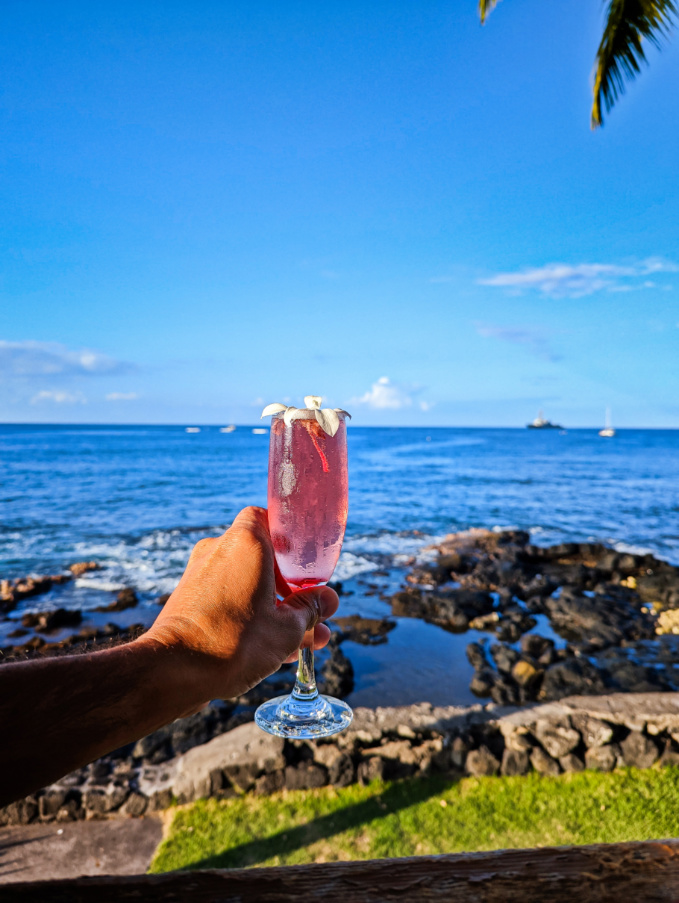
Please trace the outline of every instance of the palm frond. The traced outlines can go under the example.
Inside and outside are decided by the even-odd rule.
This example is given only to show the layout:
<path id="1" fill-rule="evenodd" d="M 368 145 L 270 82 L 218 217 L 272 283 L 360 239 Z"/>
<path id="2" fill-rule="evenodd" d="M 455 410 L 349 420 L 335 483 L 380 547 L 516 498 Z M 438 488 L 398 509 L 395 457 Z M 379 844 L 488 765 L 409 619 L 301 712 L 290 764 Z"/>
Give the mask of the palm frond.
<path id="1" fill-rule="evenodd" d="M 487 17 L 497 4 L 500 0 L 479 0 L 479 14 L 482 25 L 483 23 L 484 25 Z"/>
<path id="2" fill-rule="evenodd" d="M 602 102 L 608 114 L 617 99 L 625 91 L 625 81 L 635 78 L 646 58 L 642 41 L 647 40 L 657 47 L 661 45 L 661 39 L 667 36 L 673 24 L 673 19 L 677 14 L 676 0 L 610 0 L 607 13 L 605 29 L 597 51 L 593 92 L 594 98 L 591 116 L 591 127 L 595 128 L 603 124 Z"/>

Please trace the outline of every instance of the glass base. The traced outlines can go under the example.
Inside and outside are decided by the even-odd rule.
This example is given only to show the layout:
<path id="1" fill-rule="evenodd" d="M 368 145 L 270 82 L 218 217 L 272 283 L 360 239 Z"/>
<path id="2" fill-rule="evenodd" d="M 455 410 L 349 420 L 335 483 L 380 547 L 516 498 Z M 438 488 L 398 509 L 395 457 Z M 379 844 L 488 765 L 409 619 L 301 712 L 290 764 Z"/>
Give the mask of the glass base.
<path id="1" fill-rule="evenodd" d="M 347 728 L 353 719 L 352 709 L 344 702 L 333 697 L 318 695 L 311 698 L 305 698 L 291 695 L 278 697 L 264 703 L 255 711 L 255 721 L 260 728 L 270 734 L 292 739 L 316 739 L 333 735 Z"/>

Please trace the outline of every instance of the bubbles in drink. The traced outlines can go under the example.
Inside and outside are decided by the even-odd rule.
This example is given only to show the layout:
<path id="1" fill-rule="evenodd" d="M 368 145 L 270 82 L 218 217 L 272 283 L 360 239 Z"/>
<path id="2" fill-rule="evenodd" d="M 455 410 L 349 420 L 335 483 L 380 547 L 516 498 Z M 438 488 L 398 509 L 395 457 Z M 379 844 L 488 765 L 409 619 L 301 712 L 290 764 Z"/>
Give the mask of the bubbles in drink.
<path id="1" fill-rule="evenodd" d="M 339 558 L 348 512 L 348 484 L 346 442 L 346 424 L 343 419 L 335 436 L 328 436 L 314 418 L 297 419 L 287 428 L 280 416 L 272 420 L 270 444 L 268 504 L 270 529 L 278 565 L 284 580 L 296 588 L 328 582 Z"/>

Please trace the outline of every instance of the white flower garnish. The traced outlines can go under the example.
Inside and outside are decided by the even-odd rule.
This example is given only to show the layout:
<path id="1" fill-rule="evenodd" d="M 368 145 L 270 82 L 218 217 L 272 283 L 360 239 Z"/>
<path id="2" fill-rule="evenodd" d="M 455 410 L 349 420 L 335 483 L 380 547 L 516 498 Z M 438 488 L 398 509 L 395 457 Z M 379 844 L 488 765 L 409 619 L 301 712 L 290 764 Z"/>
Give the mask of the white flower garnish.
<path id="1" fill-rule="evenodd" d="M 322 397 L 309 395 L 304 398 L 306 408 L 298 408 L 280 403 L 273 403 L 266 406 L 262 412 L 261 418 L 284 412 L 283 420 L 288 427 L 293 421 L 302 417 L 305 411 L 313 411 L 317 421 L 326 434 L 333 437 L 339 428 L 340 420 L 339 414 L 351 419 L 351 414 L 341 409 L 321 409 Z"/>

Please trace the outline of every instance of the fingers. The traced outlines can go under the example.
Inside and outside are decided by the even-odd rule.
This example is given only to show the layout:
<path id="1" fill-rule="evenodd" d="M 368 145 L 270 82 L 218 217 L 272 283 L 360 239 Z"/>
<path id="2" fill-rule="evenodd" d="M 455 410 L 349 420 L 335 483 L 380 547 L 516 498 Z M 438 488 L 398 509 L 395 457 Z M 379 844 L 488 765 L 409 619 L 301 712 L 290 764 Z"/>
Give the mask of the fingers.
<path id="1" fill-rule="evenodd" d="M 319 586 L 298 591 L 287 596 L 279 606 L 279 610 L 287 608 L 297 613 L 300 624 L 303 628 L 303 633 L 312 630 L 316 624 L 326 620 L 334 615 L 339 605 L 339 600 L 336 592 L 327 586 Z"/>
<path id="2" fill-rule="evenodd" d="M 329 629 L 320 623 L 332 616 L 338 608 L 339 600 L 335 591 L 326 586 L 318 586 L 294 593 L 286 597 L 276 608 L 276 616 L 280 621 L 281 632 L 286 631 L 289 652 L 285 660 L 294 661 L 301 645 L 313 643 L 315 648 L 320 648 L 327 643 L 330 635 Z"/>
<path id="3" fill-rule="evenodd" d="M 316 651 L 325 647 L 329 641 L 332 634 L 331 629 L 324 624 L 317 624 L 313 630 L 306 633 L 301 646 L 305 647 L 313 645 L 313 649 Z M 298 651 L 296 651 L 285 659 L 285 663 L 292 663 L 298 660 Z"/>
<path id="4" fill-rule="evenodd" d="M 268 525 L 268 515 L 266 509 L 254 506 L 248 506 L 239 512 L 227 532 L 242 530 L 246 530 L 252 533 L 260 540 L 271 544 Z"/>

